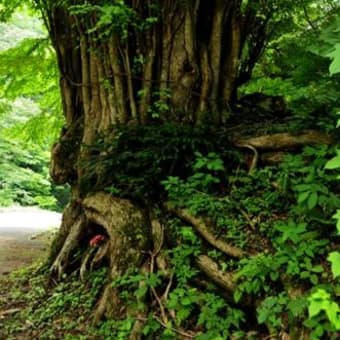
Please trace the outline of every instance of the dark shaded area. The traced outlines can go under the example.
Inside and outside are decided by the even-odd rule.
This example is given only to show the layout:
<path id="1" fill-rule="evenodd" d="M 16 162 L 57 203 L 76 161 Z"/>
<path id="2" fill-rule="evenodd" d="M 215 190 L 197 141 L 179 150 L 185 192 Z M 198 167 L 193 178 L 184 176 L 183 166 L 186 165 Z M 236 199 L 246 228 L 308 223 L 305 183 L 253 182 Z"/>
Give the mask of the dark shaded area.
<path id="1" fill-rule="evenodd" d="M 91 154 L 90 161 L 82 165 L 86 174 L 81 183 L 82 192 L 105 189 L 117 193 L 122 197 L 130 197 L 145 200 L 157 200 L 164 195 L 164 190 L 160 182 L 170 176 L 177 176 L 184 179 L 192 174 L 192 165 L 198 153 L 205 155 L 211 152 L 217 153 L 223 160 L 227 170 L 232 168 L 239 160 L 237 151 L 231 144 L 223 130 L 214 130 L 207 127 L 196 127 L 171 124 L 163 125 L 141 126 L 129 128 L 120 128 L 112 140 L 100 139 L 89 149 Z"/>

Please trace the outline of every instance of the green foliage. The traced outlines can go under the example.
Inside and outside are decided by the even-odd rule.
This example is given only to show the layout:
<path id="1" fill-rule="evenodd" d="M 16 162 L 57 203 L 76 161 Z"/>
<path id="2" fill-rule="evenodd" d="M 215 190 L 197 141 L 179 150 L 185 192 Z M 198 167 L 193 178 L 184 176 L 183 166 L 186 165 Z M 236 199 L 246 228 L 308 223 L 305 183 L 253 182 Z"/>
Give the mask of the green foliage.
<path id="1" fill-rule="evenodd" d="M 331 252 L 328 257 L 328 261 L 331 262 L 331 267 L 334 278 L 336 278 L 340 276 L 340 253 L 338 252 Z"/>
<path id="2" fill-rule="evenodd" d="M 153 92 L 153 96 L 156 100 L 154 101 L 152 106 L 148 109 L 148 111 L 153 119 L 162 119 L 162 118 L 170 109 L 168 102 L 168 99 L 172 98 L 171 97 L 171 93 L 169 89 L 162 89 L 159 91 L 155 91 Z M 140 95 L 142 96 L 144 95 L 143 91 L 144 90 L 140 91 Z"/>
<path id="3" fill-rule="evenodd" d="M 257 309 L 258 324 L 265 323 L 272 331 L 293 326 L 297 318 L 306 322 L 312 333 L 316 336 L 316 326 L 308 323 L 307 311 L 309 290 L 319 287 L 330 287 L 331 278 L 327 270 L 328 265 L 325 259 L 329 247 L 336 236 L 329 228 L 333 224 L 331 220 L 335 209 L 339 206 L 338 187 L 335 177 L 335 172 L 324 168 L 333 150 L 326 147 L 306 147 L 300 155 L 288 156 L 278 169 L 270 168 L 255 171 L 249 175 L 239 170 L 225 175 L 224 165 L 218 155 L 210 153 L 206 156 L 196 153 L 196 160 L 192 163 L 193 175 L 183 179 L 173 176 L 162 182 L 168 193 L 168 199 L 177 206 L 188 209 L 195 215 L 200 214 L 210 217 L 217 222 L 214 231 L 220 238 L 247 249 L 257 249 L 257 255 L 240 260 L 237 266 L 237 287 L 234 298 L 237 302 L 250 296 L 263 300 Z M 296 282 L 304 286 L 304 293 L 298 298 L 288 295 Z M 323 319 L 322 334 L 329 334 L 332 329 L 331 324 Z M 329 259 L 337 273 L 338 267 L 336 263 L 337 255 L 332 255 Z M 217 255 L 218 262 L 222 259 Z M 256 229 L 256 238 L 253 234 Z M 283 288 L 280 282 L 284 282 Z"/>
<path id="4" fill-rule="evenodd" d="M 279 316 L 283 311 L 287 303 L 287 297 L 282 295 L 276 296 L 267 296 L 260 305 L 257 309 L 258 316 L 258 320 L 259 324 L 268 323 L 274 328 L 279 329 L 282 327 L 282 321 Z"/>
<path id="5" fill-rule="evenodd" d="M 22 144 L 11 142 L 3 138 L 0 142 L 0 152 L 2 156 L 0 160 L 0 206 L 9 206 L 15 203 L 26 206 L 31 205 L 37 205 L 44 208 L 60 210 L 65 203 L 64 201 L 58 201 L 54 195 L 58 189 L 49 182 L 48 161 L 48 153 L 37 146 L 26 144 L 24 147 Z M 57 195 L 61 198 L 62 191 Z"/>
<path id="6" fill-rule="evenodd" d="M 107 37 L 113 33 L 118 34 L 123 40 L 127 38 L 130 26 L 136 23 L 137 16 L 134 10 L 130 7 L 122 0 L 116 0 L 110 3 L 105 1 L 99 5 L 85 4 L 79 5 L 75 5 L 70 7 L 72 14 L 80 16 L 91 14 L 97 15 L 99 19 L 94 27 L 90 29 L 88 33 L 98 32 L 101 38 Z"/>
<path id="7" fill-rule="evenodd" d="M 309 305 L 308 310 L 310 318 L 317 316 L 320 312 L 324 311 L 326 314 L 332 325 L 334 325 L 335 329 L 338 330 L 340 329 L 340 308 L 338 304 L 333 301 L 331 295 L 323 289 L 318 289 L 309 299 L 310 304 Z"/>
<path id="8" fill-rule="evenodd" d="M 320 33 L 318 39 L 317 44 L 312 45 L 311 49 L 316 53 L 322 56 L 330 58 L 332 61 L 329 67 L 329 73 L 332 75 L 340 72 L 340 40 L 339 35 L 340 31 L 339 26 L 340 28 L 339 12 L 339 8 L 333 12 L 333 13 L 326 21 L 323 25 Z"/>
<path id="9" fill-rule="evenodd" d="M 193 163 L 193 174 L 185 179 L 172 176 L 162 182 L 168 194 L 168 200 L 177 206 L 190 210 L 194 215 L 201 214 L 210 218 L 217 223 L 214 232 L 221 237 L 236 245 L 243 247 L 249 246 L 262 249 L 261 240 L 262 236 L 273 232 L 269 222 L 276 219 L 283 210 L 287 200 L 281 197 L 279 192 L 271 185 L 275 174 L 269 169 L 261 170 L 248 175 L 243 171 L 239 170 L 230 172 L 225 171 L 225 165 L 216 153 L 208 153 L 208 155 L 196 154 L 196 159 Z M 257 220 L 268 221 L 259 225 L 260 230 L 258 234 L 251 233 L 251 229 L 256 228 Z"/>
<path id="10" fill-rule="evenodd" d="M 206 331 L 196 337 L 197 339 L 201 340 L 224 339 L 228 338 L 235 333 L 231 330 L 242 329 L 245 319 L 244 313 L 239 309 L 233 308 L 225 302 L 226 301 L 214 293 L 204 293 L 199 295 L 201 306 L 201 311 L 198 318 L 197 324 L 204 327 Z"/>
<path id="11" fill-rule="evenodd" d="M 89 151 L 92 161 L 82 165 L 87 175 L 81 185 L 84 192 L 104 189 L 120 196 L 156 202 L 167 199 L 177 207 L 185 208 L 195 215 L 201 215 L 215 222 L 210 231 L 218 239 L 243 248 L 250 255 L 240 261 L 231 260 L 199 238 L 193 228 L 173 219 L 166 223 L 166 245 L 170 248 L 163 254 L 171 268 L 162 272 L 143 273 L 130 269 L 125 275 L 115 278 L 111 284 L 129 309 L 147 312 L 143 334 L 148 339 L 174 339 L 178 330 L 191 329 L 199 340 L 211 339 L 250 338 L 247 329 L 254 330 L 252 312 L 256 313 L 259 334 L 263 325 L 272 333 L 304 327 L 310 330 L 310 339 L 329 338 L 339 327 L 339 306 L 336 301 L 340 273 L 338 252 L 332 251 L 338 237 L 332 227 L 336 218 L 340 232 L 339 193 L 336 171 L 340 165 L 339 155 L 329 161 L 333 150 L 325 147 L 304 149 L 301 154 L 287 157 L 279 168 L 258 169 L 249 174 L 234 165 L 239 163 L 224 134 L 207 128 L 156 124 L 152 126 L 117 128 L 113 138 L 103 137 Z M 244 93 L 259 91 L 272 95 L 284 95 L 293 113 L 289 123 L 295 126 L 332 130 L 336 112 L 339 108 L 338 95 L 340 87 L 337 78 L 328 74 L 329 61 L 332 75 L 339 72 L 339 35 L 337 11 L 332 1 L 291 1 L 277 0 L 262 8 L 257 2 L 242 1 L 242 11 L 261 10 L 256 20 L 263 21 L 268 13 L 272 11 L 271 24 L 274 28 L 269 47 L 254 71 L 255 79 L 243 88 Z M 48 126 L 60 127 L 59 100 L 56 90 L 56 67 L 54 57 L 46 38 L 27 39 L 0 54 L 0 94 L 7 98 L 0 103 L 0 118 L 5 128 L 3 135 L 27 140 L 31 136 L 40 137 L 40 144 L 50 143 L 50 137 L 40 133 L 41 126 L 50 133 Z M 74 276 L 49 291 L 40 279 L 32 280 L 28 297 L 32 302 L 29 313 L 22 316 L 39 330 L 44 329 L 43 337 L 52 338 L 68 332 L 64 339 L 106 338 L 127 339 L 135 321 L 134 317 L 103 322 L 98 329 L 81 329 L 77 335 L 71 329 L 86 322 L 106 279 L 106 270 L 91 273 L 88 285 L 80 283 Z M 1 201 L 11 203 L 55 205 L 55 201 L 50 203 L 52 188 L 45 180 L 47 171 L 44 159 L 37 149 L 20 151 L 15 144 L 4 141 L 0 146 L 4 159 L 0 161 Z M 131 29 L 141 31 L 149 29 L 157 22 L 157 6 L 146 7 L 151 16 L 143 22 L 123 0 L 73 6 L 73 13 L 82 21 L 91 13 L 98 17 L 97 25 L 86 33 L 104 40 L 111 33 L 118 33 L 123 43 L 128 37 Z M 221 270 L 234 271 L 237 287 L 234 298 L 236 302 L 256 300 L 256 311 L 241 310 L 228 303 L 214 284 L 207 283 L 194 262 L 200 254 L 207 254 L 216 260 Z M 163 113 L 168 111 L 167 99 L 170 92 L 156 90 L 152 94 L 156 100 L 150 110 L 154 121 L 162 122 Z M 21 102 L 39 104 L 38 112 L 17 110 L 19 97 Z M 133 62 L 134 73 L 138 71 L 145 60 L 140 55 Z M 0 8 L 7 15 L 12 11 L 11 4 L 5 0 Z M 163 308 L 168 316 L 167 322 L 160 320 Z M 151 300 L 155 302 L 149 311 L 144 306 Z"/>
<path id="12" fill-rule="evenodd" d="M 94 336 L 99 336 L 98 331 L 89 326 L 88 321 L 91 313 L 106 280 L 107 272 L 105 268 L 93 272 L 89 275 L 87 284 L 81 283 L 76 275 L 72 275 L 66 280 L 53 287 L 49 285 L 45 275 L 41 270 L 38 271 L 36 267 L 30 267 L 25 270 L 15 274 L 15 278 L 12 278 L 15 289 L 12 289 L 12 299 L 18 303 L 26 305 L 26 308 L 13 319 L 7 321 L 4 326 L 9 339 L 15 336 L 20 329 L 18 329 L 17 322 L 22 326 L 24 324 L 29 325 L 24 332 L 25 337 L 52 339 L 59 338 L 61 333 L 70 333 L 65 339 L 85 339 L 88 333 Z"/>
<path id="13" fill-rule="evenodd" d="M 50 146 L 55 139 L 62 124 L 59 90 L 57 81 L 58 73 L 56 66 L 55 56 L 52 50 L 48 39 L 42 37 L 33 39 L 26 39 L 22 41 L 18 45 L 0 53 L 0 95 L 6 99 L 2 102 L 7 104 L 9 109 L 2 113 L 4 121 L 11 119 L 15 124 L 11 124 L 7 126 L 6 133 L 13 138 L 38 141 L 41 145 Z M 29 106 L 25 106 L 21 111 L 20 116 L 16 110 L 16 104 L 30 100 L 38 105 L 32 110 L 28 110 Z M 13 121 L 13 115 L 17 119 Z"/>
<path id="14" fill-rule="evenodd" d="M 322 326 L 313 324 L 322 310 L 327 316 L 332 328 L 339 330 L 340 328 L 340 309 L 339 305 L 335 302 L 333 298 L 325 289 L 321 288 L 314 292 L 309 298 L 309 313 L 310 321 L 315 328 L 314 333 L 316 332 L 316 338 L 323 335 L 324 330 Z M 335 281 L 340 275 L 340 252 L 336 251 L 332 251 L 329 255 L 327 259 L 331 264 L 331 270 Z M 325 169 L 332 170 L 340 168 L 340 154 L 338 149 L 337 152 L 337 156 L 328 161 L 325 166 Z M 337 210 L 336 214 L 332 217 L 337 220 L 337 234 L 340 235 L 340 210 Z M 337 178 L 339 181 L 339 174 Z M 339 126 L 339 120 L 338 123 Z"/>
<path id="15" fill-rule="evenodd" d="M 4 33 L 0 45 L 0 120 L 1 124 L 0 135 L 0 150 L 2 157 L 0 161 L 0 206 L 15 204 L 30 205 L 37 205 L 43 208 L 60 210 L 65 205 L 65 201 L 67 189 L 56 187 L 49 182 L 48 164 L 49 156 L 48 150 L 58 133 L 62 123 L 59 91 L 57 82 L 58 74 L 55 57 L 46 33 L 38 19 L 33 17 L 27 8 L 23 8 L 8 19 L 10 23 L 1 23 L 0 30 Z"/>
<path id="16" fill-rule="evenodd" d="M 1 36 L 0 41 L 0 51 L 8 50 L 9 48 L 14 47 L 22 40 L 28 38 L 40 38 L 46 35 L 41 22 L 38 18 L 34 17 L 29 13 L 27 9 L 24 9 L 19 12 L 15 12 L 9 20 L 5 23 L 0 23 L 0 32 Z"/>
<path id="17" fill-rule="evenodd" d="M 332 1 L 302 1 L 296 4 L 291 4 L 292 8 L 287 12 L 295 11 L 295 15 L 288 18 L 285 25 L 275 30 L 274 35 L 254 69 L 252 80 L 241 89 L 244 93 L 261 92 L 270 95 L 280 95 L 284 97 L 292 114 L 289 120 L 289 124 L 297 128 L 318 127 L 324 130 L 334 130 L 335 115 L 340 109 L 338 100 L 339 82 L 337 78 L 329 74 L 329 59 L 333 58 L 332 70 L 335 74 L 337 62 L 337 48 L 339 41 L 339 36 L 338 32 L 339 4 Z"/>
<path id="18" fill-rule="evenodd" d="M 160 297 L 165 290 L 171 289 L 162 309 L 174 316 L 166 325 L 160 323 L 155 311 L 150 311 L 142 332 L 146 339 L 167 339 L 176 337 L 176 330 L 181 328 L 192 327 L 200 330 L 195 338 L 203 340 L 214 339 L 225 339 L 232 335 L 245 322 L 245 316 L 242 311 L 231 306 L 215 292 L 213 286 L 206 290 L 202 290 L 192 286 L 192 280 L 199 277 L 199 272 L 195 267 L 193 259 L 200 253 L 201 244 L 191 227 L 183 226 L 178 220 L 172 220 L 168 227 L 173 239 L 176 240 L 176 245 L 170 250 L 165 253 L 172 266 L 170 280 L 168 275 L 160 272 L 148 274 L 141 274 L 136 270 L 130 270 L 123 276 L 119 277 L 113 281 L 113 288 L 120 288 L 120 297 L 125 300 L 127 305 L 138 310 L 143 310 L 143 302 L 150 287 Z M 131 327 L 131 317 L 118 322 L 108 322 L 111 326 L 110 331 L 118 338 L 124 338 L 126 329 Z M 100 328 L 101 332 L 107 323 L 106 321 Z"/>
<path id="19" fill-rule="evenodd" d="M 157 22 L 158 20 L 157 14 L 158 8 L 157 4 L 151 3 L 147 3 L 145 7 L 147 7 L 149 11 L 149 16 L 143 19 L 140 16 L 134 9 L 123 0 L 108 1 L 104 0 L 95 4 L 70 5 L 71 13 L 86 20 L 86 16 L 90 14 L 96 15 L 99 19 L 96 23 L 87 33 L 92 34 L 97 33 L 100 39 L 105 39 L 115 33 L 123 42 L 127 39 L 131 31 L 135 30 L 139 32 L 147 30 Z"/>
<path id="20" fill-rule="evenodd" d="M 259 254 L 249 259 L 245 259 L 240 261 L 241 268 L 237 271 L 237 278 L 239 281 L 243 280 L 243 282 L 238 284 L 237 292 L 236 290 L 234 298 L 236 302 L 240 301 L 244 293 L 250 294 L 254 294 L 258 295 L 263 292 L 270 292 L 270 281 L 277 281 L 279 277 L 279 273 L 278 270 L 280 266 L 280 263 L 277 263 L 275 258 L 271 255 L 267 254 Z"/>
<path id="21" fill-rule="evenodd" d="M 125 319 L 116 321 L 114 320 L 108 320 L 103 322 L 100 327 L 96 332 L 96 336 L 97 336 L 104 339 L 111 339 L 113 338 L 119 340 L 123 340 L 127 339 L 131 331 L 135 321 L 132 317 L 130 317 Z"/>
<path id="22" fill-rule="evenodd" d="M 195 159 L 192 165 L 193 174 L 186 179 L 181 179 L 180 177 L 170 176 L 165 180 L 161 182 L 169 195 L 168 198 L 179 206 L 183 206 L 186 201 L 192 212 L 198 212 L 205 207 L 210 199 L 213 205 L 216 201 L 215 197 L 208 196 L 208 194 L 214 192 L 214 188 L 221 182 L 218 176 L 223 175 L 225 171 L 225 167 L 223 162 L 216 153 L 210 152 L 205 156 L 198 152 L 195 152 Z"/>
<path id="23" fill-rule="evenodd" d="M 7 21 L 11 16 L 19 7 L 25 3 L 26 3 L 26 1 L 12 0 L 2 0 L 0 4 L 0 21 Z"/>
<path id="24" fill-rule="evenodd" d="M 316 220 L 320 223 L 329 224 L 329 219 L 334 210 L 340 205 L 340 200 L 337 194 L 337 185 L 334 172 L 325 171 L 325 166 L 328 157 L 332 154 L 332 150 L 330 150 L 325 147 L 316 148 L 306 147 L 301 155 L 295 156 L 290 156 L 282 163 L 279 181 L 282 190 L 286 192 L 290 191 L 295 197 L 297 204 L 293 210 L 298 214 L 306 214 L 310 218 Z M 330 188 L 334 188 L 335 192 L 331 192 Z"/>

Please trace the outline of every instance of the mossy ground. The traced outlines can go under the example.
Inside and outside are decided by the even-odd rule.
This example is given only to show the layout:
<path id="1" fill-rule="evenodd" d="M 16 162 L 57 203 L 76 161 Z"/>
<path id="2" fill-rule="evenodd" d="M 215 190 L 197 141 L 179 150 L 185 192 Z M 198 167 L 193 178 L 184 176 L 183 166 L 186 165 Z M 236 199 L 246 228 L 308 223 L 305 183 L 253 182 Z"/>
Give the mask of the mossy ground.
<path id="1" fill-rule="evenodd" d="M 53 236 L 53 232 L 44 232 L 34 237 L 34 241 L 20 240 L 0 239 L 0 339 L 3 340 L 20 339 L 24 340 L 37 339 L 80 339 L 76 336 L 72 336 L 72 333 L 79 334 L 79 332 L 69 330 L 70 335 L 65 334 L 65 331 L 62 326 L 67 324 L 69 328 L 84 327 L 84 323 L 75 324 L 69 317 L 69 315 L 65 315 L 65 318 L 54 315 L 55 319 L 53 323 L 43 321 L 51 314 L 57 314 L 46 309 L 46 305 L 42 302 L 48 302 L 47 293 L 48 283 L 42 270 L 44 262 L 48 254 L 48 250 Z M 42 313 L 45 308 L 46 314 Z"/>
<path id="2" fill-rule="evenodd" d="M 105 339 L 91 325 L 91 313 L 106 276 L 106 271 L 97 271 L 90 276 L 87 284 L 79 283 L 79 278 L 73 275 L 62 283 L 57 285 L 47 279 L 47 271 L 44 266 L 48 253 L 49 246 L 53 235 L 49 232 L 37 236 L 35 245 L 28 243 L 2 241 L 0 246 L 1 258 L 4 266 L 0 275 L 0 340 L 67 339 Z"/>

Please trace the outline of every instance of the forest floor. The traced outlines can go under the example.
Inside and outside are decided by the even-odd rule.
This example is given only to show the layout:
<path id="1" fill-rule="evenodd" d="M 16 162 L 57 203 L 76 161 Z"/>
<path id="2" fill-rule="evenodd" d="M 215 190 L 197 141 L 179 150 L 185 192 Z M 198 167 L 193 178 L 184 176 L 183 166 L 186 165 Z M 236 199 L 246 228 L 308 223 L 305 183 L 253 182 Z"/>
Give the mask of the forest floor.
<path id="1" fill-rule="evenodd" d="M 48 251 L 54 232 L 51 230 L 32 236 L 33 239 L 13 239 L 0 236 L 0 340 L 19 339 L 28 339 L 24 332 L 20 332 L 13 337 L 7 332 L 6 325 L 8 322 L 17 324 L 18 329 L 20 328 L 24 329 L 27 326 L 21 322 L 17 323 L 16 319 L 16 315 L 26 308 L 26 302 L 19 296 L 29 291 L 29 286 L 27 280 L 22 280 L 24 272 L 28 270 L 34 263 L 34 267 L 40 266 L 46 258 Z"/>
<path id="2" fill-rule="evenodd" d="M 25 307 L 13 297 L 13 288 L 17 284 L 24 288 L 22 284 L 17 281 L 16 274 L 28 267 L 34 262 L 45 258 L 48 248 L 51 232 L 44 232 L 36 237 L 35 241 L 25 240 L 13 240 L 2 237 L 0 239 L 0 340 L 11 339 L 4 326 L 8 320 L 13 320 L 16 314 L 22 310 Z M 20 337 L 16 337 L 17 339 L 21 339 Z"/>
<path id="3" fill-rule="evenodd" d="M 21 311 L 23 307 L 17 299 L 13 298 L 13 292 L 17 283 L 24 291 L 24 284 L 20 280 L 20 272 L 26 270 L 34 263 L 41 262 L 46 258 L 52 238 L 55 232 L 50 226 L 60 224 L 60 214 L 55 213 L 34 208 L 26 208 L 17 207 L 13 208 L 0 208 L 0 339 L 10 339 L 3 326 L 10 319 L 14 319 L 15 314 Z"/>
<path id="4" fill-rule="evenodd" d="M 61 217 L 59 213 L 28 207 L 13 207 L 11 208 L 0 208 L 0 278 L 18 268 L 31 263 L 35 260 L 43 255 L 46 251 L 51 237 L 51 233 L 46 231 L 52 230 L 52 226 L 59 226 Z"/>
<path id="5" fill-rule="evenodd" d="M 9 274 L 15 270 L 19 269 L 30 264 L 46 255 L 48 248 L 49 243 L 53 232 L 44 232 L 35 236 L 34 235 L 34 240 L 15 240 L 0 236 L 0 281 L 4 278 Z"/>

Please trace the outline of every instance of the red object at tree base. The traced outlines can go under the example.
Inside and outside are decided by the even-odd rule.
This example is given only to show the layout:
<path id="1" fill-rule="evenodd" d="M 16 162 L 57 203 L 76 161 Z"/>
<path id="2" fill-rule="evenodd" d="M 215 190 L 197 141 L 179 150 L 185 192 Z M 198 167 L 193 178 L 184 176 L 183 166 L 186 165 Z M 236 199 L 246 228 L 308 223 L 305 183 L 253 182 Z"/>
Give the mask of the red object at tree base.
<path id="1" fill-rule="evenodd" d="M 98 245 L 107 238 L 104 235 L 98 234 L 91 238 L 90 242 L 89 240 L 89 245 L 92 247 L 94 247 Z"/>

